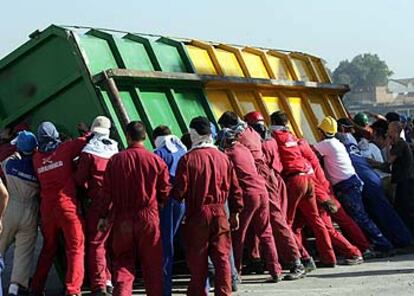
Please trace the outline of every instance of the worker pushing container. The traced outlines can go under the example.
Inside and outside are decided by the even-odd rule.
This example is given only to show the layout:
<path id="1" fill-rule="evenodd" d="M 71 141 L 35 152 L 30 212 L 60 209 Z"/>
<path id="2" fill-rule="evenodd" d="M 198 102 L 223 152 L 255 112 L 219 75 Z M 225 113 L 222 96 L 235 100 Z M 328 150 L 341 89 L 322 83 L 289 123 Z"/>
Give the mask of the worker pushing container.
<path id="1" fill-rule="evenodd" d="M 174 134 L 180 135 L 186 132 L 190 120 L 198 115 L 206 116 L 214 123 L 224 111 L 233 110 L 241 116 L 255 109 L 267 115 L 280 108 L 290 116 L 292 130 L 300 137 L 305 136 L 312 143 L 318 139 L 317 123 L 328 115 L 340 118 L 347 114 L 339 98 L 348 90 L 347 86 L 333 84 L 322 60 L 307 54 L 213 43 L 187 39 L 177 39 L 148 35 L 75 27 L 61 27 L 53 25 L 42 31 L 36 31 L 30 35 L 30 40 L 11 53 L 0 61 L 0 126 L 4 127 L 24 120 L 33 128 L 45 120 L 53 121 L 63 133 L 74 136 L 76 124 L 81 121 L 90 122 L 95 116 L 105 114 L 113 121 L 116 134 L 122 146 L 127 146 L 122 127 L 131 120 L 142 120 L 151 132 L 159 124 L 167 124 Z M 153 144 L 147 139 L 146 148 L 152 148 Z"/>

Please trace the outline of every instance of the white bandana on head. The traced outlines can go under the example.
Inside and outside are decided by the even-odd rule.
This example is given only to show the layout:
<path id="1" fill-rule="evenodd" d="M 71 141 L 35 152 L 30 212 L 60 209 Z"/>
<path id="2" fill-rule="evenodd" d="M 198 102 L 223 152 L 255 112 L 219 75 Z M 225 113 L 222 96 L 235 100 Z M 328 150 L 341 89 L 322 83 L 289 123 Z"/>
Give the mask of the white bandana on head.
<path id="1" fill-rule="evenodd" d="M 186 147 L 177 136 L 173 135 L 167 135 L 165 136 L 159 136 L 155 139 L 154 143 L 157 149 L 164 146 L 172 153 L 175 153 L 181 148 L 187 151 Z"/>
<path id="2" fill-rule="evenodd" d="M 214 145 L 214 141 L 213 138 L 211 134 L 203 135 L 198 134 L 198 132 L 194 129 L 190 128 L 189 132 L 192 144 L 192 147 L 190 151 L 200 148 L 218 148 Z"/>

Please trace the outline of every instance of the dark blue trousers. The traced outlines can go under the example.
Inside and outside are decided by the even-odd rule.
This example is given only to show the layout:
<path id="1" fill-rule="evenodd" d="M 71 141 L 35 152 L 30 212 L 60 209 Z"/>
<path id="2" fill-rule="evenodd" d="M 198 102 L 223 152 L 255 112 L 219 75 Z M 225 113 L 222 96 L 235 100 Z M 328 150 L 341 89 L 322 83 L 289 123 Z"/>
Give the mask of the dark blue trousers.
<path id="1" fill-rule="evenodd" d="M 365 210 L 362 198 L 362 183 L 358 177 L 355 175 L 350 178 L 335 185 L 334 190 L 336 195 L 347 212 L 367 235 L 377 250 L 383 251 L 387 251 L 393 248 L 393 246 L 389 240 L 385 237 L 374 222 L 370 218 Z"/>
<path id="2" fill-rule="evenodd" d="M 185 204 L 174 199 L 170 198 L 164 208 L 160 210 L 160 220 L 162 241 L 164 258 L 163 259 L 164 287 L 164 296 L 168 296 L 172 294 L 172 275 L 174 256 L 174 238 L 180 226 L 182 220 L 185 214 Z"/>
<path id="3" fill-rule="evenodd" d="M 388 238 L 395 247 L 405 247 L 411 244 L 414 239 L 412 234 L 401 218 L 397 213 L 386 197 L 381 184 L 365 183 L 362 194 L 364 203 L 366 210 L 372 219 L 380 229 L 384 235 Z"/>

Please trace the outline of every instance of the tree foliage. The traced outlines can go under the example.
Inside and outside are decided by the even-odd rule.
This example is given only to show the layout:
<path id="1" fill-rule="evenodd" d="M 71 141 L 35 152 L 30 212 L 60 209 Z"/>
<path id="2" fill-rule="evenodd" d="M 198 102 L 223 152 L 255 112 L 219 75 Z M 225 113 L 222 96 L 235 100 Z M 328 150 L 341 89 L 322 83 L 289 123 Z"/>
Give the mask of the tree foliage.
<path id="1" fill-rule="evenodd" d="M 364 53 L 356 56 L 350 61 L 346 60 L 340 62 L 340 63 L 333 73 L 333 80 L 337 83 L 344 84 L 348 84 L 352 90 L 368 89 L 377 86 L 385 86 L 387 83 L 389 78 L 393 73 L 388 67 L 385 61 L 381 60 L 377 54 Z"/>

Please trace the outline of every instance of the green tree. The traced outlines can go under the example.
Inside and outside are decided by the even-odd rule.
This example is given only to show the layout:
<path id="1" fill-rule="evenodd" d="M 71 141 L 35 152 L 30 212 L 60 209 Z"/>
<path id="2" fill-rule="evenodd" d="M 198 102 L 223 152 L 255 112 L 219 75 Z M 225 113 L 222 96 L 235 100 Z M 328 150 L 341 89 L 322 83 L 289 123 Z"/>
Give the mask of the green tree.
<path id="1" fill-rule="evenodd" d="M 355 56 L 351 61 L 346 60 L 340 62 L 340 63 L 333 73 L 333 79 L 336 83 L 347 84 L 351 87 L 351 90 L 368 89 L 377 86 L 385 86 L 387 83 L 389 78 L 393 73 L 388 67 L 385 61 L 381 60 L 377 54 L 372 54 L 366 53 Z"/>

